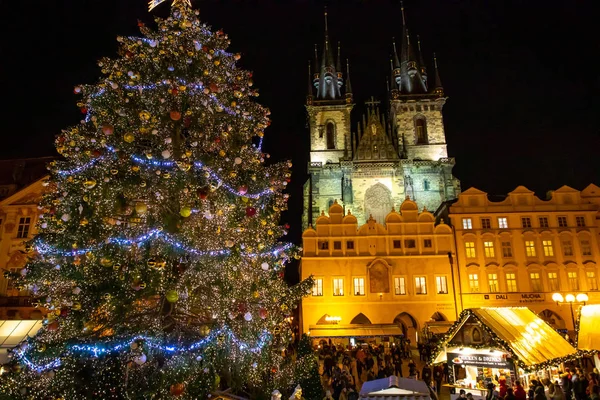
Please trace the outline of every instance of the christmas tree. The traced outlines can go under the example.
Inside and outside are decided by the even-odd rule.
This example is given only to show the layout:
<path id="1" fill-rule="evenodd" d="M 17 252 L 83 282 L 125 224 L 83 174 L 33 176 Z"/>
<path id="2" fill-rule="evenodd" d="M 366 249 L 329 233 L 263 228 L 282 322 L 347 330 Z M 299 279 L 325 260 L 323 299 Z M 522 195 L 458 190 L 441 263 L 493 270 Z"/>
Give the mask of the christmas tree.
<path id="1" fill-rule="evenodd" d="M 303 390 L 303 396 L 308 400 L 321 400 L 324 396 L 323 386 L 322 386 L 320 377 L 318 360 L 311 345 L 309 336 L 304 333 L 298 345 L 298 357 L 307 360 L 303 365 L 303 370 L 301 371 L 298 367 L 298 382 Z M 312 363 L 307 361 L 312 358 Z"/>
<path id="2" fill-rule="evenodd" d="M 269 111 L 252 100 L 259 94 L 253 85 L 252 73 L 235 67 L 240 55 L 227 52 L 228 36 L 201 23 L 187 0 L 175 0 L 168 19 L 156 18 L 157 31 L 140 24 L 142 37 L 120 37 L 120 58 L 100 60 L 102 76 L 97 84 L 76 87 L 83 119 L 78 125 L 65 130 L 56 138 L 56 148 L 65 160 L 51 163 L 47 191 L 40 206 L 39 235 L 25 247 L 31 260 L 18 276 L 20 286 L 30 288 L 38 306 L 49 311 L 42 330 L 13 350 L 13 362 L 0 379 L 0 393 L 12 399 L 162 399 L 167 398 L 206 399 L 213 390 L 226 387 L 258 397 L 274 389 L 293 387 L 294 365 L 281 354 L 291 341 L 290 315 L 301 297 L 309 292 L 310 280 L 290 288 L 283 280 L 284 264 L 298 253 L 290 245 L 278 241 L 288 227 L 279 225 L 281 211 L 285 210 L 288 196 L 283 192 L 290 179 L 290 163 L 265 164 L 266 155 L 261 151 L 264 129 L 269 126 Z"/>

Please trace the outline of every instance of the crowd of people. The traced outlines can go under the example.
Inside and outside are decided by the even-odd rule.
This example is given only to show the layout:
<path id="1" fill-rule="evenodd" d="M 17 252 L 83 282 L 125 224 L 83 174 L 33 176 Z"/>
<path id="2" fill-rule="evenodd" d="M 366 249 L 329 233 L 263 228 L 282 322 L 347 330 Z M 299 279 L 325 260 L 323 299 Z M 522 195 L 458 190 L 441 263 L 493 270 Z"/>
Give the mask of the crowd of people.
<path id="1" fill-rule="evenodd" d="M 498 387 L 493 383 L 487 383 L 487 391 L 486 400 L 600 400 L 600 387 L 598 370 L 595 367 L 592 372 L 586 373 L 580 368 L 565 368 L 564 372 L 560 372 L 560 379 L 553 382 L 547 378 L 539 380 L 535 379 L 531 379 L 526 389 L 519 380 L 515 381 L 514 386 L 510 387 L 506 384 L 506 379 L 502 377 L 498 380 Z M 473 395 L 461 388 L 459 397 L 462 399 L 473 400 Z"/>
<path id="2" fill-rule="evenodd" d="M 321 377 L 323 386 L 327 393 L 325 399 L 342 400 L 351 400 L 358 399 L 358 393 L 363 383 L 376 379 L 386 378 L 392 375 L 400 377 L 408 377 L 422 380 L 439 393 L 442 383 L 448 381 L 448 374 L 446 368 L 442 365 L 432 367 L 428 365 L 421 354 L 419 361 L 423 361 L 424 366 L 420 369 L 413 358 L 410 340 L 401 340 L 388 347 L 381 345 L 340 346 L 336 346 L 330 343 L 323 343 L 318 351 L 320 363 L 322 367 L 322 373 Z"/>

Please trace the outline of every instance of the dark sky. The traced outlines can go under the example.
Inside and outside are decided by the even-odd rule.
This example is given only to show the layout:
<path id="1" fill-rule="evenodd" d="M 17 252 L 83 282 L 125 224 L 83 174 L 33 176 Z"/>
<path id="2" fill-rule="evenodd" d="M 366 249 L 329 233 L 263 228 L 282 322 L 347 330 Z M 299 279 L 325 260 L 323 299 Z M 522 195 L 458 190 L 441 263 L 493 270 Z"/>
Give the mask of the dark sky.
<path id="1" fill-rule="evenodd" d="M 490 193 L 504 194 L 522 184 L 542 195 L 565 184 L 581 189 L 591 182 L 600 183 L 600 169 L 597 156 L 600 149 L 600 82 L 598 65 L 600 45 L 594 1 L 480 0 L 405 0 L 410 34 L 420 34 L 427 60 L 435 50 L 448 100 L 444 112 L 449 155 L 456 158 L 455 175 L 461 180 L 463 189 L 475 186 Z M 203 21 L 228 33 L 233 42 L 230 50 L 243 53 L 242 66 L 254 72 L 262 103 L 271 108 L 273 124 L 267 131 L 265 149 L 278 159 L 292 159 L 295 164 L 290 207 L 295 211 L 286 217 L 293 226 L 290 239 L 299 239 L 301 192 L 308 156 L 308 135 L 304 105 L 307 83 L 306 63 L 313 55 L 313 43 L 323 44 L 323 5 L 328 4 L 330 33 L 334 41 L 341 41 L 343 57 L 350 58 L 356 103 L 361 104 L 372 95 L 383 98 L 392 36 L 401 36 L 400 2 L 391 0 L 334 1 L 266 0 L 193 0 Z M 116 56 L 116 35 L 138 34 L 137 19 L 153 24 L 145 0 L 0 0 L 0 84 L 4 105 L 0 108 L 2 141 L 0 158 L 30 157 L 54 154 L 53 137 L 63 128 L 77 123 L 81 119 L 72 90 L 79 83 L 95 83 L 101 74 L 95 62 L 102 56 Z M 168 14 L 170 0 L 153 12 L 163 16 Z M 354 121 L 361 117 L 356 111 Z"/>

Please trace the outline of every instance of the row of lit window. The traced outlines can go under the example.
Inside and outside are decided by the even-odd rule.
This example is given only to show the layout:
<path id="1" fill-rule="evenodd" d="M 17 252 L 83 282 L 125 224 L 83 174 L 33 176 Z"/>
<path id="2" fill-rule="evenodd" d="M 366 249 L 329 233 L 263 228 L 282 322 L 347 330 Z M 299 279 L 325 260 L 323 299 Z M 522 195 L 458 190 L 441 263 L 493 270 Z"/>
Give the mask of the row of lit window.
<path id="1" fill-rule="evenodd" d="M 424 295 L 428 294 L 427 279 L 425 276 L 414 276 L 414 291 L 416 295 Z M 405 277 L 394 277 L 394 295 L 407 295 L 407 281 Z M 365 278 L 361 277 L 356 277 L 352 279 L 353 293 L 356 296 L 365 296 Z M 344 278 L 333 278 L 332 282 L 333 296 L 344 296 L 345 294 Z M 436 276 L 435 279 L 436 289 L 436 293 L 441 294 L 448 294 L 447 276 Z M 312 290 L 312 296 L 323 296 L 323 278 L 315 278 Z"/>
<path id="2" fill-rule="evenodd" d="M 28 238 L 30 230 L 31 222 L 31 217 L 21 217 L 17 228 L 17 238 Z M 0 228 L 2 225 L 2 219 L 0 219 Z"/>
<path id="3" fill-rule="evenodd" d="M 497 217 L 497 229 L 509 229 L 507 217 Z M 473 218 L 462 218 L 462 229 L 469 230 L 473 229 Z M 481 218 L 480 220 L 482 229 L 492 229 L 492 218 Z M 521 217 L 521 228 L 532 228 L 532 221 L 531 217 Z M 545 217 L 538 217 L 538 226 L 541 228 L 549 228 L 549 218 L 544 216 Z M 568 223 L 567 216 L 557 216 L 557 227 L 568 227 Z M 576 227 L 586 227 L 586 222 L 584 216 L 575 216 Z"/>
<path id="4" fill-rule="evenodd" d="M 416 239 L 404 239 L 404 248 L 411 249 L 416 248 Z M 329 250 L 329 240 L 320 240 L 319 243 L 319 250 Z M 392 240 L 392 245 L 394 249 L 402 249 L 402 240 Z M 423 239 L 423 248 L 432 248 L 432 239 Z M 333 250 L 342 250 L 342 241 L 333 241 Z M 346 240 L 346 250 L 354 250 L 354 240 Z"/>
<path id="5" fill-rule="evenodd" d="M 554 257 L 555 253 L 552 240 L 550 239 L 542 239 L 542 249 L 545 257 Z M 495 246 L 493 241 L 484 241 L 483 243 L 484 251 L 485 258 L 495 258 L 496 256 Z M 537 255 L 536 242 L 532 240 L 525 240 L 525 245 L 526 257 L 536 257 Z M 477 254 L 474 241 L 467 241 L 465 244 L 465 250 L 466 258 L 476 258 Z M 508 258 L 513 257 L 512 245 L 510 241 L 502 241 L 501 244 L 502 257 Z M 580 243 L 581 252 L 582 256 L 592 256 L 592 251 L 590 240 L 582 239 Z M 572 241 L 568 240 L 561 241 L 563 256 L 573 256 L 574 254 Z"/>
<path id="6" fill-rule="evenodd" d="M 532 292 L 543 292 L 542 276 L 540 272 L 530 272 L 529 275 Z M 516 273 L 512 272 L 508 272 L 504 274 L 507 292 L 518 292 Z M 548 291 L 552 292 L 560 290 L 558 272 L 547 272 L 548 287 Z M 569 290 L 575 291 L 580 290 L 579 279 L 577 271 L 567 271 Z M 498 273 L 487 273 L 489 292 L 500 292 Z M 587 290 L 594 291 L 598 290 L 598 283 L 595 271 L 586 271 Z M 475 293 L 480 291 L 479 273 L 470 273 L 468 276 L 470 291 Z"/>

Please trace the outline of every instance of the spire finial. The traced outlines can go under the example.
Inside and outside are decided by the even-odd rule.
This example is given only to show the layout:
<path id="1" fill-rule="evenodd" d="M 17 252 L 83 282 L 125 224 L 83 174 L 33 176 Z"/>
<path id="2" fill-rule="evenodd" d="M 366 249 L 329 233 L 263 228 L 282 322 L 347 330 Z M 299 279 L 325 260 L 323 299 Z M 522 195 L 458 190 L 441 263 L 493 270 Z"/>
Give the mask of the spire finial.
<path id="1" fill-rule="evenodd" d="M 405 18 L 404 5 L 402 0 L 401 3 L 401 7 L 402 21 L 404 27 L 406 24 Z"/>
<path id="2" fill-rule="evenodd" d="M 328 17 L 327 6 L 325 6 L 324 9 L 324 13 L 325 31 L 326 38 L 327 40 L 328 32 Z"/>
<path id="3" fill-rule="evenodd" d="M 350 72 L 349 59 L 347 59 L 346 62 L 346 97 L 350 103 L 352 100 L 352 89 L 350 79 Z"/>
<path id="4" fill-rule="evenodd" d="M 444 92 L 443 88 L 439 74 L 437 60 L 436 54 L 434 51 L 433 55 L 434 65 L 434 79 L 433 92 L 439 96 L 442 97 L 444 96 Z"/>

